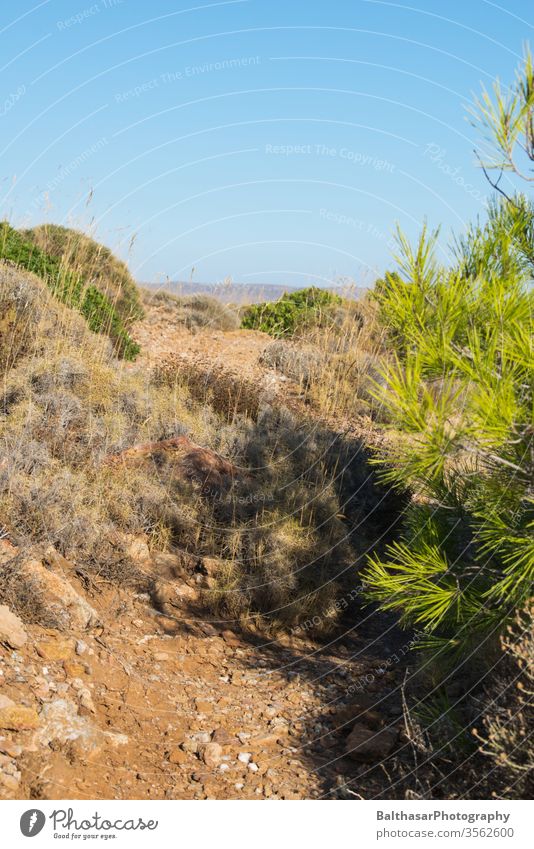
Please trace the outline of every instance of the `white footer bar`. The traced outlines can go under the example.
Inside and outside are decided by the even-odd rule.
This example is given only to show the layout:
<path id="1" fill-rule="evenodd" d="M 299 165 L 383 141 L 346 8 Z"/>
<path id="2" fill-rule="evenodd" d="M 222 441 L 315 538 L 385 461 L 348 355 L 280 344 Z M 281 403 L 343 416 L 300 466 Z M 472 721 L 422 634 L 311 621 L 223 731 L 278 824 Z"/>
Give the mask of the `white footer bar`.
<path id="1" fill-rule="evenodd" d="M 282 849 L 287 846 L 302 849 L 365 849 L 372 846 L 417 849 L 448 847 L 507 847 L 514 849 L 534 846 L 534 803 L 526 801 L 497 802 L 489 801 L 458 802 L 454 801 L 420 802 L 312 801 L 89 801 L 76 801 L 5 801 L 0 803 L 2 827 L 0 844 L 6 847 L 33 846 L 37 849 L 68 844 L 127 847 L 188 847 L 212 849 Z"/>

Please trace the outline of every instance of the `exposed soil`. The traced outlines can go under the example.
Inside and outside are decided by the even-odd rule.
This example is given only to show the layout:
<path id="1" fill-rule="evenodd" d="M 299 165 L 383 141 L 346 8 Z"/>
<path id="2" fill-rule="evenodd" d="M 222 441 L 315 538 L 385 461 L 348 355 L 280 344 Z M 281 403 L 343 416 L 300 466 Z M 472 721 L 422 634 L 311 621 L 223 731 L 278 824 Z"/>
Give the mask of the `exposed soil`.
<path id="1" fill-rule="evenodd" d="M 12 747 L 21 746 L 21 754 L 13 759 L 21 776 L 14 798 L 273 798 L 294 799 L 351 796 L 351 791 L 368 798 L 380 792 L 383 775 L 376 773 L 379 762 L 358 764 L 343 756 L 348 732 L 358 722 L 371 727 L 399 727 L 400 701 L 393 692 L 403 676 L 400 670 L 388 671 L 388 656 L 377 657 L 386 645 L 364 625 L 323 647 L 297 639 L 291 645 L 230 631 L 227 624 L 211 624 L 193 618 L 175 619 L 152 612 L 147 599 L 112 590 L 96 599 L 105 628 L 81 635 L 83 654 L 76 654 L 76 637 L 32 627 L 28 644 L 16 653 L 2 650 L 3 692 L 17 703 L 35 707 L 42 717 L 38 730 L 0 731 L 0 751 L 17 754 Z M 90 710 L 80 700 L 81 684 L 91 692 Z M 77 730 L 72 714 L 77 707 L 86 728 Z M 222 747 L 211 752 L 202 748 L 212 740 Z M 45 732 L 55 716 L 54 731 Z M 73 707 L 65 713 L 65 702 Z"/>
<path id="2" fill-rule="evenodd" d="M 28 642 L 16 650 L 0 643 L 2 695 L 19 707 L 35 709 L 38 719 L 25 718 L 3 723 L 0 701 L 0 795 L 10 798 L 125 798 L 374 798 L 392 783 L 391 796 L 399 795 L 394 785 L 398 754 L 405 750 L 400 692 L 403 676 L 403 639 L 392 623 L 370 611 L 363 614 L 351 598 L 347 601 L 346 620 L 323 644 L 315 643 L 305 628 L 291 637 L 268 638 L 251 628 L 244 631 L 234 622 L 210 622 L 186 586 L 172 616 L 157 612 L 149 595 L 105 583 L 85 583 L 64 564 L 63 576 L 96 609 L 102 624 L 87 631 L 61 631 L 28 625 Z M 226 371 L 269 383 L 286 403 L 299 404 L 297 389 L 275 373 L 261 367 L 257 361 L 270 337 L 252 331 L 191 333 L 159 321 L 151 312 L 135 331 L 143 349 L 142 359 L 132 368 L 145 368 L 177 353 L 191 361 L 224 366 Z M 347 737 L 355 725 L 366 741 L 346 757 Z"/>

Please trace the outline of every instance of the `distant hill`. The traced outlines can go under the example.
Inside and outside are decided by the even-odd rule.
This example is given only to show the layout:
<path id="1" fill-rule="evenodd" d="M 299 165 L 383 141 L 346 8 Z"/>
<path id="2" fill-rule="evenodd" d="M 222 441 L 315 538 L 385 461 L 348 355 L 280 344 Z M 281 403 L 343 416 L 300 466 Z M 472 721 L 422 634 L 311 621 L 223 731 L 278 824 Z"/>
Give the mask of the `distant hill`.
<path id="1" fill-rule="evenodd" d="M 199 294 L 205 294 L 215 297 L 224 303 L 230 303 L 239 305 L 278 300 L 287 291 L 292 291 L 302 287 L 286 286 L 271 284 L 242 284 L 226 282 L 215 284 L 173 281 L 162 284 L 145 283 L 139 284 L 152 291 L 166 291 L 178 296 L 184 297 Z M 354 285 L 329 287 L 331 291 L 344 297 L 356 300 L 360 299 L 367 290 L 365 288 Z"/>

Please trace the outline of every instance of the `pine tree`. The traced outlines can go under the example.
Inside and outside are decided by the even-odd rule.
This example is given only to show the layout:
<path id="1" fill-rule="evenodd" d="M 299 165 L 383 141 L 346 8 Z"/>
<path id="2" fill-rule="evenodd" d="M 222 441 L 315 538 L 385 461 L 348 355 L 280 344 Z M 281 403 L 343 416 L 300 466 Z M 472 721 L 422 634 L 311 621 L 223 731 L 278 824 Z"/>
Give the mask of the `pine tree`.
<path id="1" fill-rule="evenodd" d="M 489 208 L 486 223 L 472 227 L 454 246 L 455 261 L 451 269 L 438 265 L 435 250 L 437 234 L 424 231 L 414 249 L 399 231 L 398 272 L 386 275 L 375 295 L 395 354 L 375 391 L 388 410 L 396 435 L 381 458 L 385 478 L 394 486 L 409 487 L 414 495 L 400 540 L 389 546 L 383 556 L 371 558 L 364 575 L 370 598 L 400 613 L 402 620 L 426 635 L 420 643 L 465 653 L 468 646 L 483 643 L 483 635 L 496 634 L 532 594 L 534 571 L 534 329 L 532 281 L 534 277 L 534 207 L 526 196 L 506 194 L 499 184 L 504 170 L 534 180 L 517 165 L 517 151 L 534 163 L 534 79 L 532 58 L 528 52 L 512 91 L 505 96 L 496 82 L 493 98 L 485 90 L 472 113 L 494 146 L 491 160 L 481 164 L 487 177 L 490 169 L 500 169 L 499 179 L 490 182 L 500 193 Z"/>

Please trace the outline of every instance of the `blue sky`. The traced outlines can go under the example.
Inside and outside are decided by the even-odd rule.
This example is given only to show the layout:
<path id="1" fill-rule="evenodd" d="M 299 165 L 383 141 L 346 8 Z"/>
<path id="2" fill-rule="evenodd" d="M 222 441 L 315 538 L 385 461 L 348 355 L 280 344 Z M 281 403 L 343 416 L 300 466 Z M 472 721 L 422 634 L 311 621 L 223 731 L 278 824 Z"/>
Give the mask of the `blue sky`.
<path id="1" fill-rule="evenodd" d="M 451 230 L 461 231 L 466 222 L 483 214 L 489 190 L 472 152 L 478 136 L 465 118 L 470 96 L 496 75 L 510 83 L 526 40 L 532 40 L 534 18 L 525 0 L 507 0 L 502 5 L 484 0 L 400 3 L 358 0 L 323 3 L 256 0 L 237 2 L 98 0 L 23 0 L 2 6 L 0 14 L 2 97 L 0 104 L 1 216 L 22 227 L 50 220 L 89 230 L 124 257 L 139 280 L 190 279 L 208 283 L 230 277 L 236 282 L 300 285 L 350 278 L 367 285 L 391 263 L 392 237 L 397 221 L 413 238 L 426 218 L 431 225 L 442 224 L 443 251 Z"/>

